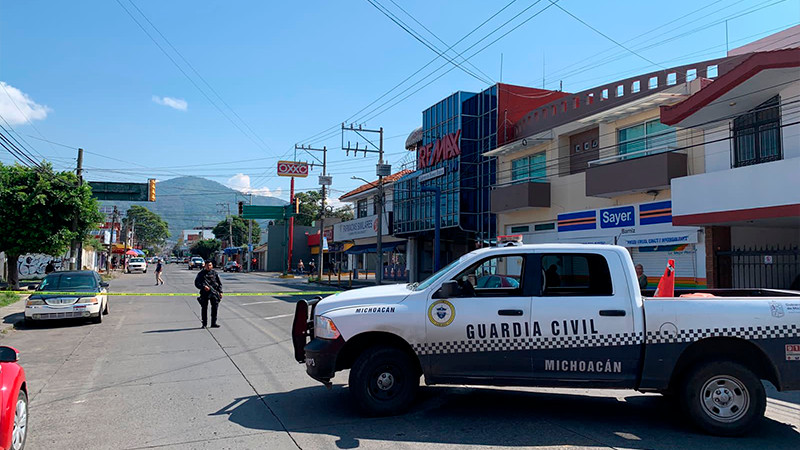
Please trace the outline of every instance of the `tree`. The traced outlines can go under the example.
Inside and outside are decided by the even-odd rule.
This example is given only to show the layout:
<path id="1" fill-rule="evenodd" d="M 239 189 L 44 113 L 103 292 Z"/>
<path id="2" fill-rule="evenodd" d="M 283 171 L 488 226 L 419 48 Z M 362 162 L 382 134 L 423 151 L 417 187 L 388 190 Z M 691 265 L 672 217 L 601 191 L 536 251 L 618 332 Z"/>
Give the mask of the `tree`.
<path id="1" fill-rule="evenodd" d="M 157 214 L 142 206 L 137 205 L 133 205 L 127 211 L 126 216 L 123 220 L 123 226 L 128 230 L 132 225 L 134 230 L 136 239 L 142 246 L 151 249 L 163 245 L 166 239 L 169 235 L 168 224 Z"/>
<path id="2" fill-rule="evenodd" d="M 0 224 L 0 251 L 5 252 L 8 259 L 8 283 L 16 289 L 20 288 L 17 270 L 19 256 L 28 253 L 41 253 L 51 255 L 61 255 L 69 248 L 71 241 L 82 239 L 103 220 L 103 216 L 99 211 L 99 204 L 92 196 L 89 184 L 77 185 L 78 181 L 76 175 L 71 172 L 54 172 L 52 166 L 48 163 L 32 168 L 16 164 L 11 166 L 0 164 L 0 210 L 4 214 Z M 73 218 L 77 224 L 73 230 Z"/>
<path id="3" fill-rule="evenodd" d="M 320 219 L 321 205 L 321 201 L 322 197 L 320 191 L 309 191 L 295 194 L 295 196 L 300 202 L 300 211 L 298 215 L 295 219 L 295 225 L 302 226 L 311 226 L 313 222 Z M 351 206 L 343 206 L 332 211 L 329 216 L 341 218 L 344 221 L 352 220 L 354 216 Z"/>
<path id="4" fill-rule="evenodd" d="M 247 236 L 248 226 L 247 221 L 239 216 L 232 216 L 233 244 L 234 247 L 239 247 L 248 243 Z M 230 236 L 228 220 L 223 220 L 216 225 L 212 231 L 216 238 L 228 245 Z M 249 220 L 252 224 L 252 243 L 255 245 L 259 243 L 261 231 L 258 223 L 254 220 Z"/>
<path id="5" fill-rule="evenodd" d="M 210 259 L 211 255 L 220 250 L 221 244 L 219 240 L 215 239 L 207 239 L 203 240 L 199 240 L 191 246 L 191 250 L 192 254 L 196 254 L 206 260 Z"/>

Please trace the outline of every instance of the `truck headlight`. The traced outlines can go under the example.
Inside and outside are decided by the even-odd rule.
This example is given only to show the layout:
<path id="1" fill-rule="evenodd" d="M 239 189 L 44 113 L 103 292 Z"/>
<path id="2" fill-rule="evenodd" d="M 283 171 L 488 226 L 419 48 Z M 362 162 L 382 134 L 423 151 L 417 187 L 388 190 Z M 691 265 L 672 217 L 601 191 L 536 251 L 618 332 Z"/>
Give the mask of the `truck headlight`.
<path id="1" fill-rule="evenodd" d="M 314 336 L 319 338 L 326 339 L 336 339 L 340 336 L 340 332 L 335 325 L 332 320 L 324 316 L 316 315 L 314 322 Z"/>

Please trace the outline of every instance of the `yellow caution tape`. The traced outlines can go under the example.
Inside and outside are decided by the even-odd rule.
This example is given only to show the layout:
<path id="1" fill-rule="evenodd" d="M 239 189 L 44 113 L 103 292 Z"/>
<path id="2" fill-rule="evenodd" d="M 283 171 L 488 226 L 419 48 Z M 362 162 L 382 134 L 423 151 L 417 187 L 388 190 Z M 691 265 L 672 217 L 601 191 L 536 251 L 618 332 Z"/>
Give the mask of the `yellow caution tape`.
<path id="1" fill-rule="evenodd" d="M 293 291 L 291 292 L 273 292 L 251 293 L 223 293 L 223 297 L 236 296 L 294 296 L 323 295 L 328 295 L 337 293 L 342 291 Z M 68 296 L 72 296 L 87 297 L 100 294 L 97 293 L 83 292 L 67 292 L 45 291 L 4 291 L 22 295 Z M 200 293 L 128 293 L 108 292 L 101 295 L 114 296 L 191 296 L 196 297 Z"/>

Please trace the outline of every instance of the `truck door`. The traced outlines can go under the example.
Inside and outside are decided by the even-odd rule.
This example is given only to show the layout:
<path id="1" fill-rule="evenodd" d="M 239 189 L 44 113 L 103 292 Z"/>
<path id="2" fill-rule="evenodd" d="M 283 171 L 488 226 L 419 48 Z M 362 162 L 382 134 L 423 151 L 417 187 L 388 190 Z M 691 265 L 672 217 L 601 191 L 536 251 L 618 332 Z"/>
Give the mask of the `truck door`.
<path id="1" fill-rule="evenodd" d="M 531 356 L 527 346 L 526 331 L 530 331 L 530 311 L 534 282 L 526 281 L 526 254 L 506 254 L 487 257 L 473 264 L 452 279 L 459 283 L 458 293 L 447 298 L 442 298 L 434 292 L 427 301 L 426 340 L 423 351 L 429 355 L 430 373 L 434 378 L 447 377 L 473 377 L 518 378 L 531 376 Z"/>
<path id="2" fill-rule="evenodd" d="M 627 279 L 622 275 L 612 278 L 611 273 L 624 274 L 624 267 L 616 255 L 610 254 L 608 258 L 601 253 L 567 253 L 539 253 L 531 264 L 537 266 L 541 287 L 540 294 L 533 297 L 532 306 L 533 333 L 532 356 L 535 376 L 540 379 L 567 382 L 582 381 L 633 387 L 637 378 L 642 338 L 635 333 L 631 300 L 626 285 L 614 285 L 612 279 L 621 284 Z"/>

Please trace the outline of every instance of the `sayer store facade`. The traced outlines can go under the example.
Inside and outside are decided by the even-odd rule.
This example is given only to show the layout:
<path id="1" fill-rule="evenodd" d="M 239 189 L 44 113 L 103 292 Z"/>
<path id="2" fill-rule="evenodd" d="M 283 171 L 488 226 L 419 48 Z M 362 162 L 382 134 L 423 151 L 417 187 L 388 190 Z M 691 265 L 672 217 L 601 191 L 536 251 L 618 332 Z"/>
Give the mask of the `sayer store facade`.
<path id="1" fill-rule="evenodd" d="M 660 201 L 603 208 L 558 214 L 552 225 L 531 233 L 535 226 L 511 226 L 507 231 L 524 231 L 523 243 L 554 243 L 614 244 L 628 248 L 635 263 L 643 265 L 644 273 L 648 276 L 651 287 L 655 287 L 658 279 L 665 269 L 665 260 L 674 259 L 676 268 L 676 287 L 704 287 L 706 283 L 705 264 L 705 248 L 702 244 L 703 230 L 698 227 L 672 225 L 672 200 Z"/>
<path id="2" fill-rule="evenodd" d="M 405 146 L 416 154 L 415 170 L 399 179 L 394 185 L 394 236 L 407 240 L 407 262 L 410 281 L 419 281 L 434 272 L 434 227 L 436 219 L 435 194 L 422 188 L 438 188 L 440 192 L 440 262 L 442 266 L 478 247 L 491 244 L 496 235 L 496 220 L 489 207 L 490 188 L 495 181 L 496 162 L 494 158 L 484 158 L 484 153 L 513 138 L 513 123 L 529 111 L 544 103 L 562 97 L 564 93 L 502 84 L 497 84 L 480 93 L 456 92 L 424 111 L 422 128 L 413 132 Z"/>

